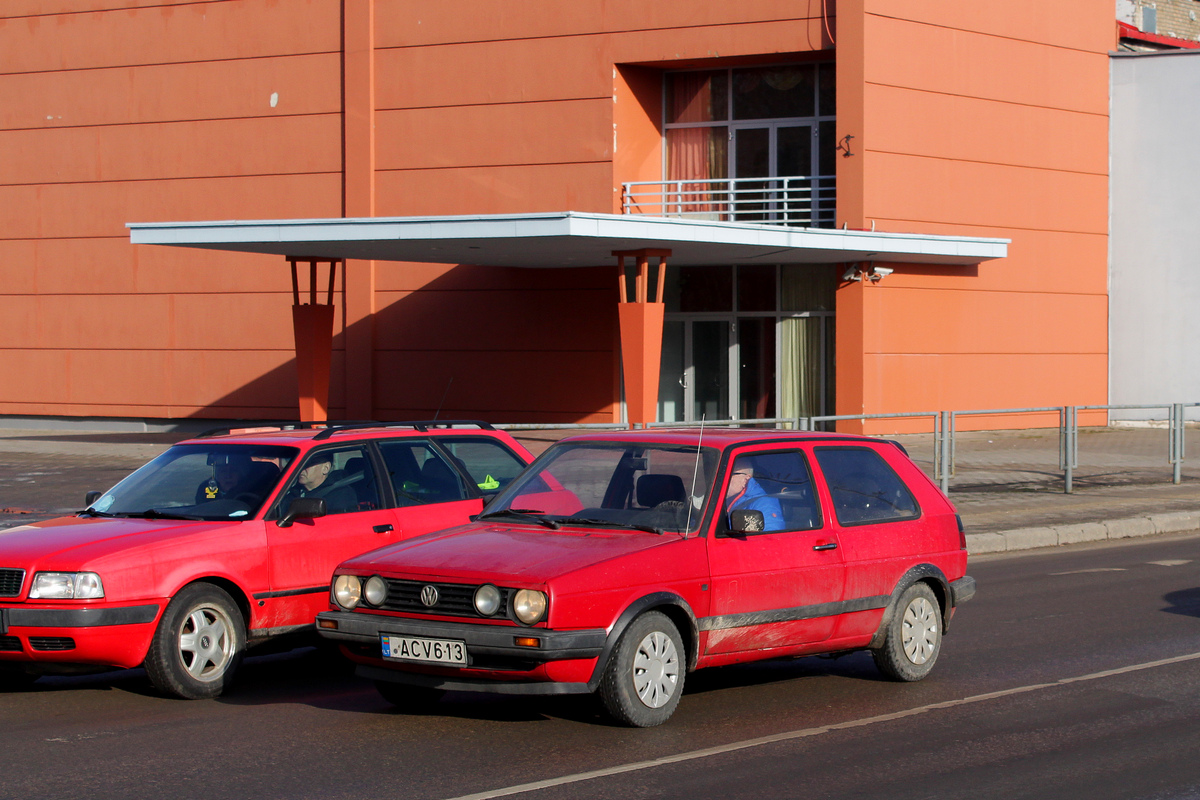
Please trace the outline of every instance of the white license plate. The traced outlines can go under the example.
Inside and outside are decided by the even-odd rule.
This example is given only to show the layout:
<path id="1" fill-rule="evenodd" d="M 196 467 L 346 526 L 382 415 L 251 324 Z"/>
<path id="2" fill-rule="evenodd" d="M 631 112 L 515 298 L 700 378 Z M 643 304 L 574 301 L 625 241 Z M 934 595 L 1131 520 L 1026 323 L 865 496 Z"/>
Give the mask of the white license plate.
<path id="1" fill-rule="evenodd" d="M 446 640 L 383 634 L 381 638 L 382 654 L 384 659 L 434 663 L 466 665 L 468 660 L 464 641 Z"/>

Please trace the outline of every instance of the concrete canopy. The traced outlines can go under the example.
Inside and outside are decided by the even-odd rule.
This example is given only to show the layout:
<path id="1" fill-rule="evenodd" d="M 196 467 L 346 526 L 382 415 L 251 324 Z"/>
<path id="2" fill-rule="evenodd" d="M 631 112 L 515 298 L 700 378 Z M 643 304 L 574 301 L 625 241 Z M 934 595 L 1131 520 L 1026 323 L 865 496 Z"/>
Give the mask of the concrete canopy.
<path id="1" fill-rule="evenodd" d="M 970 266 L 1007 255 L 1008 239 L 856 231 L 575 212 L 504 215 L 252 221 L 129 223 L 132 243 L 271 254 L 310 258 L 416 262 L 508 267 L 542 267 L 600 266 L 613 263 L 613 252 L 646 249 L 670 249 L 670 265 L 837 263 L 876 260 L 887 262 Z"/>

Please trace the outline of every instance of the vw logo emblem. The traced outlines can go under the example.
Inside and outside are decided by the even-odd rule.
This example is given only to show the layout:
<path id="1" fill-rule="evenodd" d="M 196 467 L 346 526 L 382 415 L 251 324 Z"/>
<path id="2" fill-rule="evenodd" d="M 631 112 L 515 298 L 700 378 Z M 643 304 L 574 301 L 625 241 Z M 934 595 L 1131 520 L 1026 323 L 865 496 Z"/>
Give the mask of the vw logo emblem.
<path id="1" fill-rule="evenodd" d="M 425 585 L 422 589 L 420 593 L 421 602 L 427 607 L 433 607 L 438 603 L 439 597 L 439 593 L 437 589 L 434 585 Z"/>

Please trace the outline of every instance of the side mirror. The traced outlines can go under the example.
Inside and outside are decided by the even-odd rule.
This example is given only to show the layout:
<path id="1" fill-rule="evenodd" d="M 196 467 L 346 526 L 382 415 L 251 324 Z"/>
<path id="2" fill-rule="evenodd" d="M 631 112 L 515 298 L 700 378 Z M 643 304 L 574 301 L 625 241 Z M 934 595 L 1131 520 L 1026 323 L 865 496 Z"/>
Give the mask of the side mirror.
<path id="1" fill-rule="evenodd" d="M 762 511 L 751 509 L 740 509 L 734 511 L 730 514 L 732 530 L 737 532 L 746 533 L 762 532 L 765 528 L 765 520 Z"/>
<path id="2" fill-rule="evenodd" d="M 100 491 L 93 490 L 87 492 L 85 495 L 85 508 L 91 507 L 104 493 Z"/>
<path id="3" fill-rule="evenodd" d="M 291 526 L 296 519 L 312 519 L 322 517 L 328 514 L 325 499 L 318 497 L 303 497 L 294 499 L 289 506 L 285 514 L 276 522 L 277 526 L 282 528 Z"/>

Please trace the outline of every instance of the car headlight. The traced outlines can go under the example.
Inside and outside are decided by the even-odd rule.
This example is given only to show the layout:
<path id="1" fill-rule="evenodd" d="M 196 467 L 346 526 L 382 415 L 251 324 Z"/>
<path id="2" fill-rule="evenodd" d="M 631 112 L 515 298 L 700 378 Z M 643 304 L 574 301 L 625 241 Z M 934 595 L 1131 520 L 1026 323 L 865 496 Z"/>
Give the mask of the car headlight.
<path id="1" fill-rule="evenodd" d="M 375 606 L 380 606 L 386 601 L 388 593 L 388 586 L 386 582 L 382 577 L 375 575 L 368 579 L 365 584 L 363 591 L 363 596 L 368 604 Z"/>
<path id="2" fill-rule="evenodd" d="M 531 625 L 541 620 L 547 610 L 547 597 L 545 593 L 535 590 L 522 589 L 517 591 L 514 597 L 514 613 L 518 620 L 527 625 Z"/>
<path id="3" fill-rule="evenodd" d="M 29 599 L 100 599 L 104 597 L 103 585 L 99 575 L 92 572 L 39 572 L 34 575 L 29 594 Z"/>
<path id="4" fill-rule="evenodd" d="M 484 616 L 491 616 L 497 613 L 500 607 L 502 596 L 500 590 L 495 586 L 490 584 L 486 584 L 479 587 L 474 594 L 474 605 L 477 612 Z"/>
<path id="5" fill-rule="evenodd" d="M 353 610 L 360 603 L 362 595 L 362 588 L 360 579 L 353 575 L 339 575 L 333 580 L 333 595 L 338 605 L 348 610 Z"/>

